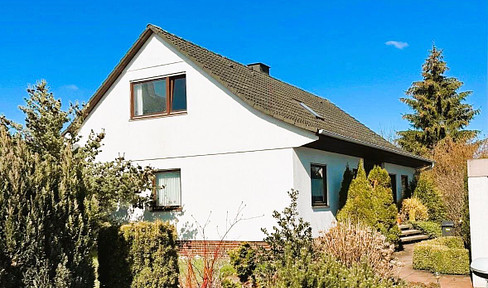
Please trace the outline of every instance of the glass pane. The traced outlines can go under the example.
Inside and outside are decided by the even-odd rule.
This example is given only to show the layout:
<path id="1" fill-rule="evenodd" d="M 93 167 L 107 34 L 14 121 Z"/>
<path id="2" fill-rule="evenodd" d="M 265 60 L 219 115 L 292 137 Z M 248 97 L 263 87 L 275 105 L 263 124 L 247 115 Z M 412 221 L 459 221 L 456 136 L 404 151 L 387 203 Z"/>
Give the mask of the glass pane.
<path id="1" fill-rule="evenodd" d="M 314 164 L 311 168 L 311 172 L 312 194 L 312 202 L 314 203 L 318 202 L 325 203 L 326 199 L 324 198 L 325 194 L 325 189 L 326 187 L 324 186 L 325 182 L 324 180 L 325 174 L 325 167 L 319 166 L 314 166 Z"/>
<path id="2" fill-rule="evenodd" d="M 163 112 L 166 112 L 166 79 L 161 79 L 153 81 L 136 84 L 135 83 L 133 88 L 134 98 L 134 115 L 137 116 L 145 115 Z"/>
<path id="3" fill-rule="evenodd" d="M 180 171 L 170 171 L 168 172 L 161 172 L 156 174 L 157 192 L 157 206 L 163 207 L 168 206 L 181 206 L 181 186 Z"/>
<path id="4" fill-rule="evenodd" d="M 179 78 L 175 78 L 173 81 L 173 86 L 174 84 L 173 91 L 172 111 L 185 111 L 186 109 L 186 77 L 183 77 Z"/>

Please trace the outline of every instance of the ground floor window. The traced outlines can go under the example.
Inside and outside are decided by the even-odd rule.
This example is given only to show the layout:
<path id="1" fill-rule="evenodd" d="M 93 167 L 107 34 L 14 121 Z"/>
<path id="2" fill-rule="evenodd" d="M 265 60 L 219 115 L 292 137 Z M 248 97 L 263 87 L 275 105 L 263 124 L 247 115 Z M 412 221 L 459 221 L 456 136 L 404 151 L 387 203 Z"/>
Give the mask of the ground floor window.
<path id="1" fill-rule="evenodd" d="M 328 206 L 327 197 L 327 174 L 326 165 L 318 164 L 311 164 L 311 186 L 312 202 L 312 206 Z"/>
<path id="2" fill-rule="evenodd" d="M 160 171 L 155 173 L 154 190 L 154 208 L 165 209 L 176 209 L 181 207 L 181 170 L 171 170 L 169 171 Z"/>
<path id="3" fill-rule="evenodd" d="M 402 198 L 405 198 L 408 188 L 408 176 L 406 175 L 401 175 L 401 182 L 402 192 L 401 190 L 402 194 Z"/>

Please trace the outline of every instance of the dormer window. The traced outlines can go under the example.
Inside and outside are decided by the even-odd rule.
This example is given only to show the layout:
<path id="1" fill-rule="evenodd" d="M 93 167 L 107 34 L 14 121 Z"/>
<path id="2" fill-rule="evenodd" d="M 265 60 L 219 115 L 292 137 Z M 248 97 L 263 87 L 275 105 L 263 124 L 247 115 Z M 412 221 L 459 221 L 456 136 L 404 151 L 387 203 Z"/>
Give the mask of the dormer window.
<path id="1" fill-rule="evenodd" d="M 131 83 L 131 118 L 143 118 L 153 116 L 161 116 L 180 113 L 186 111 L 186 75 L 177 75 L 179 76 L 174 76 L 145 81 L 135 82 Z"/>

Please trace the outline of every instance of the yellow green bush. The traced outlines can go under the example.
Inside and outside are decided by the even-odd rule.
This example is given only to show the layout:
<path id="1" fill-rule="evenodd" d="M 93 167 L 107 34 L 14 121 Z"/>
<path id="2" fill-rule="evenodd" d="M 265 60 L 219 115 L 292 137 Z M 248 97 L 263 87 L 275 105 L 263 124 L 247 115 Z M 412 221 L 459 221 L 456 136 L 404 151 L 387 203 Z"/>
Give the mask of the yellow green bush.
<path id="1" fill-rule="evenodd" d="M 445 274 L 469 274 L 469 253 L 467 249 L 464 249 L 464 244 L 461 237 L 443 237 L 426 241 L 415 244 L 413 256 L 413 265 L 414 269 L 427 270 L 434 272 L 437 272 Z"/>
<path id="2" fill-rule="evenodd" d="M 428 208 L 424 205 L 422 203 L 419 199 L 415 198 L 412 198 L 408 199 L 404 199 L 402 203 L 402 207 L 400 212 L 400 216 L 403 221 L 423 221 L 427 220 L 429 215 L 428 212 Z"/>
<path id="3" fill-rule="evenodd" d="M 179 272 L 176 239 L 176 232 L 174 226 L 158 220 L 154 222 L 139 222 L 123 225 L 118 229 L 115 227 L 109 227 L 100 232 L 98 248 L 99 270 L 99 278 L 101 287 L 129 287 L 133 288 L 152 287 L 178 287 L 178 276 Z"/>

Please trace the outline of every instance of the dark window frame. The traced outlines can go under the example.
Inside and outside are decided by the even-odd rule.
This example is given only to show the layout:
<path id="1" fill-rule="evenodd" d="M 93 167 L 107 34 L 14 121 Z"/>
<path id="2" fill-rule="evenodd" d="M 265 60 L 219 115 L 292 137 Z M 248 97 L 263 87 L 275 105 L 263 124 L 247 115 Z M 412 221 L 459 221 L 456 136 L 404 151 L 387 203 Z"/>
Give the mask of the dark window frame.
<path id="1" fill-rule="evenodd" d="M 141 119 L 168 116 L 182 114 L 187 114 L 187 107 L 183 110 L 172 111 L 174 81 L 177 79 L 185 78 L 185 90 L 187 86 L 186 83 L 186 74 L 179 74 L 175 75 L 164 76 L 145 80 L 143 80 L 130 82 L 130 120 Z M 165 80 L 166 92 L 166 111 L 145 114 L 143 115 L 135 115 L 134 94 L 134 85 L 152 82 Z M 187 103 L 187 97 L 186 100 Z"/>
<path id="2" fill-rule="evenodd" d="M 328 208 L 329 206 L 328 200 L 328 195 L 327 174 L 328 176 L 327 170 L 327 166 L 326 164 L 318 163 L 311 163 L 310 166 L 310 178 L 311 182 L 310 183 L 311 193 L 310 198 L 311 196 L 311 204 L 313 208 Z M 324 172 L 323 179 L 323 201 L 313 201 L 312 175 L 314 166 L 316 167 L 320 167 L 322 168 Z"/>
<path id="3" fill-rule="evenodd" d="M 150 204 L 150 210 L 153 211 L 171 211 L 175 212 L 182 211 L 182 185 L 181 180 L 182 176 L 181 169 L 162 169 L 158 170 L 154 170 L 153 173 L 154 173 L 154 177 L 152 181 L 152 196 L 152 200 Z M 180 178 L 180 203 L 179 205 L 167 206 L 161 206 L 157 205 L 158 201 L 157 200 L 156 174 L 160 173 L 164 173 L 167 172 L 179 172 Z"/>

